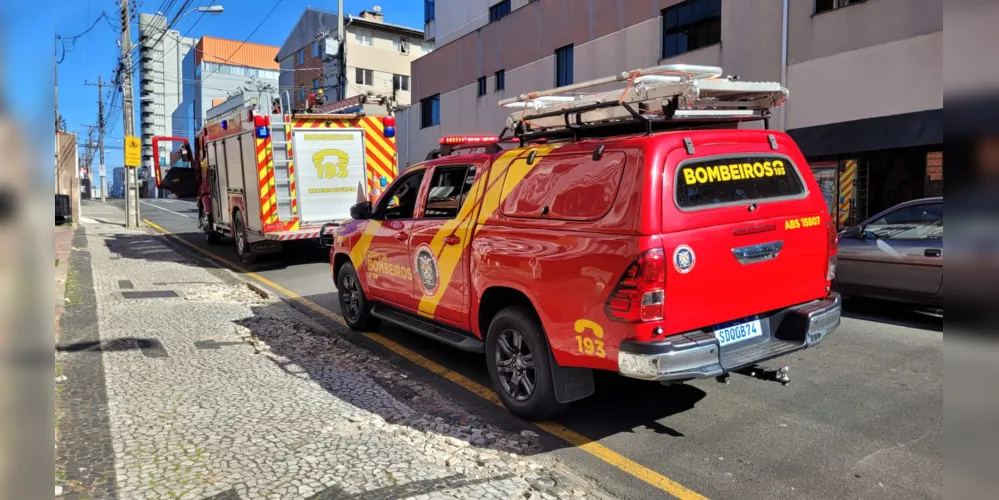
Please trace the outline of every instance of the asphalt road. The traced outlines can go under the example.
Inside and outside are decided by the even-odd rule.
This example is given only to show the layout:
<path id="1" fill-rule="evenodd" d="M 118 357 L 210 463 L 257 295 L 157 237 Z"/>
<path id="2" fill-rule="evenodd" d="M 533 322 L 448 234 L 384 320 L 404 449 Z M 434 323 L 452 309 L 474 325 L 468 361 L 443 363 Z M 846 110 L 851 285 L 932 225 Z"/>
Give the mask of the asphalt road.
<path id="1" fill-rule="evenodd" d="M 787 387 L 767 379 L 767 372 L 734 375 L 726 385 L 710 380 L 669 387 L 606 374 L 597 376 L 597 395 L 576 404 L 559 423 L 710 499 L 803 498 L 897 499 L 942 498 L 943 470 L 942 432 L 943 418 L 942 318 L 880 303 L 848 302 L 842 326 L 818 347 L 778 360 L 790 367 L 791 382 Z M 285 259 L 266 259 L 247 269 L 339 314 L 325 251 L 296 249 Z M 552 437 L 550 450 L 572 466 L 599 480 L 613 494 L 621 498 L 664 498 L 668 495 L 618 468 Z M 196 205 L 189 200 L 142 200 L 142 217 L 200 248 L 234 262 L 239 262 L 230 242 L 210 247 L 198 231 Z M 489 385 L 483 357 L 462 353 L 400 330 L 384 329 L 382 335 L 481 384 Z M 439 385 L 456 399 L 499 421 L 516 420 L 500 409 L 440 377 Z M 777 361 L 765 364 L 765 368 L 775 369 Z"/>

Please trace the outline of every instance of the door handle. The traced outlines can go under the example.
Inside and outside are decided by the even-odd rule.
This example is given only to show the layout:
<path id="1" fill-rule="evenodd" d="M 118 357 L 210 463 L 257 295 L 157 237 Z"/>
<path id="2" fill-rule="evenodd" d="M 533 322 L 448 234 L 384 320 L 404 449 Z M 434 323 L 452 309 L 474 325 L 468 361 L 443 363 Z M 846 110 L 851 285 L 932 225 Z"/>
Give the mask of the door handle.
<path id="1" fill-rule="evenodd" d="M 456 245 L 460 242 L 460 238 L 456 236 L 452 235 L 450 236 L 444 237 L 443 242 L 448 245 Z"/>
<path id="2" fill-rule="evenodd" d="M 926 249 L 924 252 L 924 256 L 931 257 L 940 257 L 942 253 L 940 249 Z"/>
<path id="3" fill-rule="evenodd" d="M 395 238 L 399 241 L 407 241 L 408 239 L 408 234 L 404 232 L 399 232 L 395 234 Z"/>

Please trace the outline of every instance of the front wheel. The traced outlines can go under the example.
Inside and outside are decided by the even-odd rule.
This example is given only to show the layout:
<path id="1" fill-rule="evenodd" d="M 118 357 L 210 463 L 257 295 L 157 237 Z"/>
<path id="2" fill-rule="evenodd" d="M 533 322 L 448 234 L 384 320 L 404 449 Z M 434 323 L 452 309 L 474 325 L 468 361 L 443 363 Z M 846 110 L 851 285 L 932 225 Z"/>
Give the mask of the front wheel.
<path id="1" fill-rule="evenodd" d="M 338 294 L 338 300 L 342 316 L 349 327 L 354 330 L 361 331 L 367 330 L 376 326 L 376 322 L 370 313 L 370 306 L 361 287 L 355 268 L 351 263 L 346 263 L 341 268 L 337 275 L 336 285 Z"/>
<path id="2" fill-rule="evenodd" d="M 205 209 L 203 205 L 199 203 L 199 223 L 205 235 L 206 243 L 213 245 L 218 244 L 221 240 L 221 234 L 214 230 L 212 217 L 210 213 Z"/>
<path id="3" fill-rule="evenodd" d="M 505 406 L 514 414 L 527 420 L 540 421 L 550 419 L 565 409 L 566 405 L 559 403 L 555 395 L 548 345 L 540 322 L 532 311 L 522 306 L 513 306 L 500 311 L 491 322 L 486 336 L 486 350 L 488 370 L 494 387 Z"/>

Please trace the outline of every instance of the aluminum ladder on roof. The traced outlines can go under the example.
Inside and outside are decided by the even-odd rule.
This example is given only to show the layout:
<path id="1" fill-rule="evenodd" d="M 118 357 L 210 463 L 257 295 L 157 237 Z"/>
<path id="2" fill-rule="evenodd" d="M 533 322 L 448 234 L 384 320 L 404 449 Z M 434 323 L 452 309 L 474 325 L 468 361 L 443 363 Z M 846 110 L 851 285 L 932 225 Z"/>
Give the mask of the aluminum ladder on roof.
<path id="1" fill-rule="evenodd" d="M 527 93 L 499 101 L 501 107 L 519 109 L 508 116 L 506 126 L 513 131 L 529 127 L 532 131 L 566 129 L 576 126 L 637 119 L 681 121 L 686 120 L 738 120 L 765 119 L 770 116 L 770 110 L 781 105 L 788 98 L 788 90 L 778 82 L 742 82 L 730 77 L 722 78 L 723 72 L 720 67 L 679 64 L 669 64 L 639 69 L 551 89 Z M 616 88 L 605 90 L 596 89 L 616 84 Z"/>

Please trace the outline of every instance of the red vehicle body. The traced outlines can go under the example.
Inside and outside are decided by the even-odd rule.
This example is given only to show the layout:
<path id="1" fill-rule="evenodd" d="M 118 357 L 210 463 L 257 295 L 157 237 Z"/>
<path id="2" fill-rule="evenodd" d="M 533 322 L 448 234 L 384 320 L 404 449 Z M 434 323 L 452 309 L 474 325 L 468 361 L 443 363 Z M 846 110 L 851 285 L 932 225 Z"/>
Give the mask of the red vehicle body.
<path id="1" fill-rule="evenodd" d="M 486 154 L 461 154 L 434 158 L 405 170 L 374 204 L 358 204 L 331 243 L 331 268 L 345 319 L 352 328 L 368 328 L 380 319 L 462 349 L 486 353 L 494 386 L 508 408 L 524 418 L 547 419 L 569 402 L 593 393 L 592 369 L 607 370 L 642 379 L 672 381 L 717 376 L 814 345 L 839 325 L 840 300 L 830 289 L 835 270 L 836 232 L 825 202 L 801 152 L 788 135 L 768 130 L 708 129 L 537 143 Z M 723 201 L 735 186 L 739 200 Z"/>

